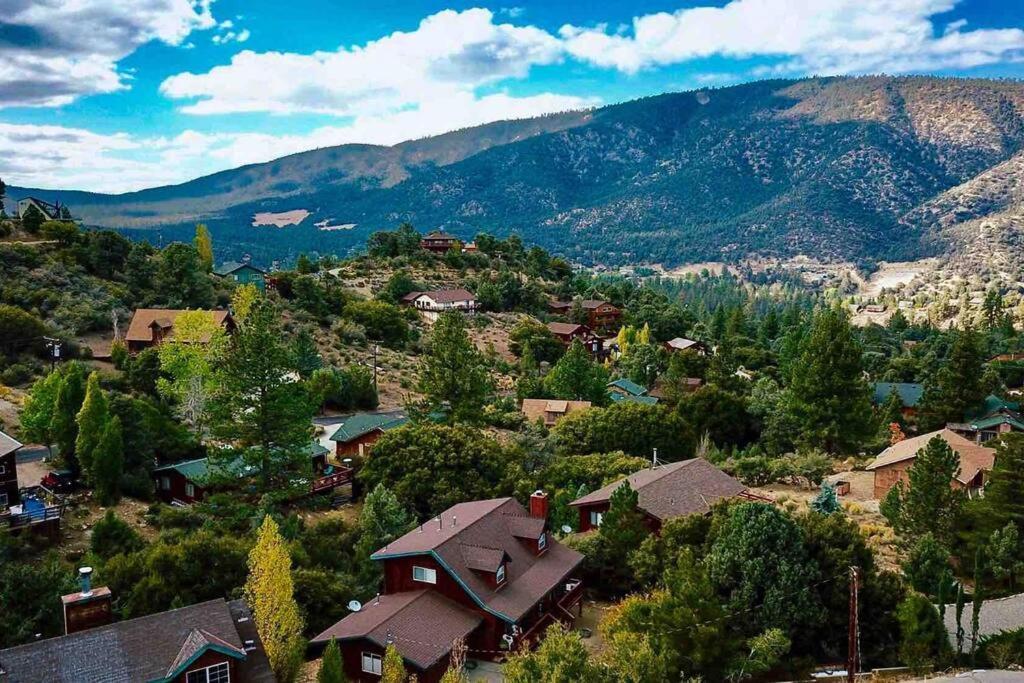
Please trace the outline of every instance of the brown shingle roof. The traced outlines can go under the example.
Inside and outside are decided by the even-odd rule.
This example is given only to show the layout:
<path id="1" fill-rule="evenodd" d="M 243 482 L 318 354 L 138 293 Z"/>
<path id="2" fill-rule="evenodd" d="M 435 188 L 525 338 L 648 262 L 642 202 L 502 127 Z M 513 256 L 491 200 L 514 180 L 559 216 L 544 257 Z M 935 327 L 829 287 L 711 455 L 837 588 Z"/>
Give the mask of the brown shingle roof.
<path id="1" fill-rule="evenodd" d="M 465 639 L 482 622 L 482 618 L 434 591 L 420 590 L 380 596 L 367 604 L 358 612 L 354 612 L 316 636 L 312 642 L 323 643 L 333 638 L 340 641 L 365 638 L 384 648 L 391 641 L 404 658 L 422 669 L 426 669 L 450 653 L 453 641 L 459 638 Z"/>
<path id="2" fill-rule="evenodd" d="M 612 305 L 607 302 L 602 300 L 588 300 L 590 299 L 581 301 L 581 305 L 583 309 L 590 310 L 596 309 L 605 304 Z"/>
<path id="3" fill-rule="evenodd" d="M 421 292 L 417 298 L 420 296 L 426 296 L 438 303 L 451 303 L 459 301 L 475 300 L 475 296 L 470 292 L 462 287 L 455 289 L 445 289 Z"/>
<path id="4" fill-rule="evenodd" d="M 948 429 L 943 429 L 898 442 L 882 452 L 866 469 L 872 471 L 900 462 L 916 458 L 918 452 L 925 447 L 935 437 L 941 437 L 960 458 L 960 471 L 956 478 L 960 483 L 969 484 L 981 470 L 989 471 L 993 468 L 995 450 L 975 443 Z"/>
<path id="5" fill-rule="evenodd" d="M 164 328 L 173 326 L 174 320 L 182 313 L 187 311 L 179 309 L 136 309 L 125 337 L 126 341 L 149 342 L 153 341 L 152 326 L 156 324 Z M 219 325 L 224 325 L 229 316 L 229 312 L 225 310 L 208 311 L 212 316 L 214 321 Z"/>
<path id="6" fill-rule="evenodd" d="M 743 484 L 703 459 L 697 458 L 641 470 L 625 478 L 633 489 L 637 491 L 639 507 L 655 518 L 664 521 L 675 517 L 707 512 L 714 503 L 720 500 L 737 496 L 747 490 Z M 569 503 L 574 506 L 608 501 L 613 492 L 622 484 L 623 480 L 619 480 Z"/>
<path id="7" fill-rule="evenodd" d="M 574 570 L 583 559 L 582 555 L 549 538 L 545 553 L 538 556 L 520 539 L 526 524 L 537 530 L 537 537 L 544 528 L 544 520 L 529 521 L 528 513 L 514 498 L 502 498 L 458 504 L 443 512 L 439 516 L 374 553 L 371 558 L 379 560 L 393 557 L 428 554 L 433 556 L 454 575 L 483 608 L 511 621 L 517 621 Z M 467 545 L 501 549 L 509 556 L 505 585 L 498 591 L 467 565 L 462 548 Z"/>
<path id="8" fill-rule="evenodd" d="M 579 410 L 591 407 L 591 402 L 587 401 L 575 401 L 540 399 L 524 399 L 521 408 L 528 421 L 532 422 L 538 419 L 545 419 L 547 413 L 552 413 L 560 415 L 564 415 Z"/>
<path id="9" fill-rule="evenodd" d="M 569 335 L 574 334 L 581 330 L 585 332 L 588 328 L 586 326 L 578 324 L 557 322 L 550 322 L 546 324 L 548 328 L 554 335 Z"/>
<path id="10" fill-rule="evenodd" d="M 17 450 L 22 447 L 22 444 L 2 431 L 0 431 L 0 457 L 7 455 Z"/>
<path id="11" fill-rule="evenodd" d="M 508 555 L 502 550 L 497 548 L 478 546 L 463 544 L 461 547 L 466 566 L 475 570 L 487 572 L 496 572 L 499 567 Z"/>
<path id="12" fill-rule="evenodd" d="M 254 631 L 245 638 L 256 640 L 257 650 L 248 652 L 239 633 L 243 624 L 235 622 L 243 616 L 251 622 L 247 607 L 217 599 L 195 605 L 36 642 L 0 651 L 0 669 L 6 671 L 10 683 L 79 683 L 86 681 L 109 683 L 130 683 L 163 679 L 186 645 L 195 642 L 194 631 L 201 630 L 209 637 L 245 655 L 245 660 L 239 663 L 241 679 L 255 683 L 270 683 L 274 679 Z"/>

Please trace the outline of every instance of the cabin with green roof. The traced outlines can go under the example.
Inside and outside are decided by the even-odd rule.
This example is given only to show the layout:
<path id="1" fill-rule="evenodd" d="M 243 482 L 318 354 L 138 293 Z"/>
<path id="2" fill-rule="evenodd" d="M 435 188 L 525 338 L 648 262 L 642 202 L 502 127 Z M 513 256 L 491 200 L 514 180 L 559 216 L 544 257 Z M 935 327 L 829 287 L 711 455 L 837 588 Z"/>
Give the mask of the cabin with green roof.
<path id="1" fill-rule="evenodd" d="M 357 413 L 344 418 L 330 438 L 336 445 L 336 454 L 339 459 L 348 456 L 364 456 L 375 441 L 385 432 L 408 423 L 409 417 L 402 411 L 392 411 L 375 413 Z"/>
<path id="2" fill-rule="evenodd" d="M 923 385 L 919 383 L 903 383 L 877 382 L 872 385 L 872 404 L 876 406 L 884 405 L 892 393 L 896 393 L 901 403 L 901 413 L 906 418 L 910 418 L 915 415 L 923 395 L 924 389 Z"/>
<path id="3" fill-rule="evenodd" d="M 658 398 L 653 396 L 648 396 L 648 390 L 626 378 L 620 378 L 607 383 L 608 396 L 612 402 L 629 402 L 638 403 L 646 405 L 654 405 L 658 403 Z"/>
<path id="4" fill-rule="evenodd" d="M 246 259 L 241 262 L 229 261 L 214 269 L 213 273 L 219 277 L 229 279 L 240 285 L 252 284 L 262 291 L 265 289 L 265 271 L 255 266 Z"/>

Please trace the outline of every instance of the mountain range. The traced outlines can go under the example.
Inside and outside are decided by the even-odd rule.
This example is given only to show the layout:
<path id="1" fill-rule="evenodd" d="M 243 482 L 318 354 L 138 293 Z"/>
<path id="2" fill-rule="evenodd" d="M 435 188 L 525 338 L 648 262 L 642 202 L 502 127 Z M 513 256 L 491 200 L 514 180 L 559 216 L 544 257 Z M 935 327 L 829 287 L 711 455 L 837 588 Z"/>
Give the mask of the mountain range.
<path id="1" fill-rule="evenodd" d="M 980 234 L 1010 266 L 1019 267 L 1018 231 L 1024 224 L 1024 82 L 879 76 L 762 81 L 724 88 L 666 94 L 590 110 L 494 123 L 392 146 L 349 145 L 313 150 L 168 186 L 119 195 L 9 187 L 8 202 L 26 194 L 67 203 L 86 225 L 116 228 L 153 241 L 190 238 L 196 221 L 209 225 L 220 258 L 233 258 L 245 251 L 262 260 L 293 258 L 300 251 L 344 254 L 363 245 L 369 233 L 408 221 L 423 231 L 442 228 L 468 239 L 481 230 L 501 235 L 513 232 L 583 263 L 678 263 L 803 255 L 819 259 L 863 262 L 993 253 L 993 249 L 977 243 Z M 253 226 L 255 213 L 309 211 L 297 226 Z"/>

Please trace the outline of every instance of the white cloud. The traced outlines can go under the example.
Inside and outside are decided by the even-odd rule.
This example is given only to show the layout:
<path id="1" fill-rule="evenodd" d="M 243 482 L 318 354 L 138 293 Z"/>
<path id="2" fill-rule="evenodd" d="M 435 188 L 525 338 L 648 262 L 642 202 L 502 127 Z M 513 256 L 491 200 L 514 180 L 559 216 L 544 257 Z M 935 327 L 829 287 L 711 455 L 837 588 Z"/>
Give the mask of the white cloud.
<path id="1" fill-rule="evenodd" d="M 394 33 L 362 46 L 305 54 L 243 51 L 233 56 L 230 64 L 218 66 L 203 74 L 184 73 L 167 78 L 160 90 L 170 98 L 197 100 L 183 107 L 185 113 L 210 114 L 256 111 L 278 113 L 312 112 L 344 116 L 382 115 L 444 101 L 506 79 L 526 77 L 532 66 L 553 63 L 563 58 L 559 39 L 538 28 L 495 23 L 493 13 L 485 9 L 473 9 L 462 12 L 446 10 L 425 18 L 415 31 Z"/>
<path id="2" fill-rule="evenodd" d="M 960 0 L 733 0 L 723 7 L 697 7 L 636 17 L 626 32 L 610 32 L 606 26 L 583 28 L 567 24 L 558 32 L 569 55 L 597 66 L 614 68 L 627 73 L 712 56 L 739 58 L 758 56 L 782 57 L 785 61 L 773 71 L 791 74 L 823 74 L 916 71 L 963 68 L 1019 59 L 1024 55 L 1024 29 L 966 29 L 966 21 L 955 21 L 938 30 L 930 18 L 954 8 Z"/>
<path id="3" fill-rule="evenodd" d="M 125 88 L 125 74 L 118 71 L 117 62 L 145 43 L 155 40 L 178 46 L 193 30 L 211 28 L 215 23 L 210 10 L 210 0 L 120 0 L 113 2 L 102 0 L 3 0 L 3 30 L 0 47 L 0 106 L 60 106 L 86 95 L 112 92 Z"/>

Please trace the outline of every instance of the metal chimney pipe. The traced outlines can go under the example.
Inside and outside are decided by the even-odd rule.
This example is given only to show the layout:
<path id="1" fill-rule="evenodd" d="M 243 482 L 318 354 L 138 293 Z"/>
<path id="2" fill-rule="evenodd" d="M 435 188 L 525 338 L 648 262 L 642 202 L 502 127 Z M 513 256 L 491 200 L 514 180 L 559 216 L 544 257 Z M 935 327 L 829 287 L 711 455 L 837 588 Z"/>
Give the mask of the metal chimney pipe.
<path id="1" fill-rule="evenodd" d="M 81 595 L 84 597 L 92 595 L 91 586 L 91 575 L 94 570 L 90 567 L 86 566 L 79 569 L 79 575 L 81 590 Z"/>

